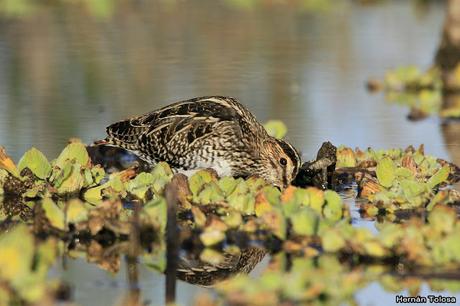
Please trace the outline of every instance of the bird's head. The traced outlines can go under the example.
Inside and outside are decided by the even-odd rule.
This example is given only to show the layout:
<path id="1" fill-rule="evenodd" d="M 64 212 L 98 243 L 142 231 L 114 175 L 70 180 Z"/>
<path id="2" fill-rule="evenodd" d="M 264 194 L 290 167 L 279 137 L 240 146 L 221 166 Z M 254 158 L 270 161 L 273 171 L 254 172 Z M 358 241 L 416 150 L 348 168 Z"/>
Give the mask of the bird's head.
<path id="1" fill-rule="evenodd" d="M 271 137 L 264 141 L 260 153 L 261 168 L 259 175 L 269 182 L 281 188 L 287 187 L 295 178 L 301 166 L 301 158 L 299 153 L 292 145 L 285 141 Z"/>

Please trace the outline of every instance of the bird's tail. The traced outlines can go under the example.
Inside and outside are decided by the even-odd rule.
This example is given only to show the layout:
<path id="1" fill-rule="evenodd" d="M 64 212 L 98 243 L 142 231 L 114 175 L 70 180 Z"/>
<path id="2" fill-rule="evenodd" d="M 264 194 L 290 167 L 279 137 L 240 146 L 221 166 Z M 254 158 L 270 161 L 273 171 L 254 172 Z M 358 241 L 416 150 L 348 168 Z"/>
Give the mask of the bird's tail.
<path id="1" fill-rule="evenodd" d="M 117 122 L 107 127 L 106 131 L 108 136 L 105 139 L 97 141 L 93 144 L 100 145 L 105 145 L 119 147 L 128 150 L 132 151 L 136 151 L 140 149 L 139 147 L 138 140 L 140 136 L 145 130 L 145 126 L 137 126 L 133 125 L 129 119 Z"/>
<path id="2" fill-rule="evenodd" d="M 138 153 L 139 148 L 136 142 L 132 143 L 121 141 L 120 139 L 109 136 L 104 139 L 98 140 L 93 142 L 93 146 L 100 146 L 98 145 L 104 146 L 108 146 L 121 148 L 130 151 Z"/>
<path id="3" fill-rule="evenodd" d="M 103 139 L 95 141 L 94 141 L 92 145 L 96 146 L 99 145 L 110 145 L 110 144 L 107 139 Z"/>

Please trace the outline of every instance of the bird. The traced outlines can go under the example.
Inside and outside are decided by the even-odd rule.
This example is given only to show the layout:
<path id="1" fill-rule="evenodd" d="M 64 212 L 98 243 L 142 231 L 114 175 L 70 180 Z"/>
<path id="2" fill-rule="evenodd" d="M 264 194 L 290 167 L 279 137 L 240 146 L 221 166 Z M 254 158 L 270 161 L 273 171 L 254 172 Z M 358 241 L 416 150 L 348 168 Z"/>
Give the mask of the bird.
<path id="1" fill-rule="evenodd" d="M 192 254 L 180 255 L 178 258 L 178 268 L 175 275 L 181 280 L 194 285 L 209 287 L 216 285 L 216 284 L 231 278 L 239 274 L 249 274 L 255 267 L 265 256 L 268 252 L 264 247 L 249 246 L 244 248 L 243 248 L 236 254 L 231 254 L 225 251 L 221 253 L 223 260 L 217 264 L 213 264 L 204 261 Z"/>
<path id="2" fill-rule="evenodd" d="M 113 123 L 106 128 L 107 138 L 95 143 L 118 147 L 132 152 L 152 166 L 161 161 L 168 163 L 174 171 L 185 174 L 189 176 L 200 169 L 210 168 L 215 170 L 220 177 L 229 176 L 246 178 L 255 175 L 280 188 L 285 188 L 294 180 L 301 166 L 301 160 L 299 152 L 287 141 L 270 136 L 249 110 L 234 98 L 222 96 L 203 96 L 173 103 L 157 110 L 144 114 Z"/>

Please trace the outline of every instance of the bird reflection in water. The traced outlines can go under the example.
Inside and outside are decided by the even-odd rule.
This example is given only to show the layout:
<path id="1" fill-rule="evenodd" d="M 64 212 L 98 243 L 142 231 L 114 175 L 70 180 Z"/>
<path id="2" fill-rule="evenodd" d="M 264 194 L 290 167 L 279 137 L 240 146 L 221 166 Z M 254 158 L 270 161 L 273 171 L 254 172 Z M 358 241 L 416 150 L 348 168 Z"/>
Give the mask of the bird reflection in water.
<path id="1" fill-rule="evenodd" d="M 258 247 L 248 247 L 243 249 L 237 254 L 231 254 L 226 252 L 222 253 L 224 259 L 216 264 L 211 264 L 202 260 L 198 257 L 191 254 L 185 254 L 178 259 L 178 268 L 176 274 L 177 278 L 191 284 L 205 286 L 212 286 L 220 282 L 235 276 L 241 273 L 249 274 L 262 259 L 263 259 L 267 252 L 264 248 Z"/>

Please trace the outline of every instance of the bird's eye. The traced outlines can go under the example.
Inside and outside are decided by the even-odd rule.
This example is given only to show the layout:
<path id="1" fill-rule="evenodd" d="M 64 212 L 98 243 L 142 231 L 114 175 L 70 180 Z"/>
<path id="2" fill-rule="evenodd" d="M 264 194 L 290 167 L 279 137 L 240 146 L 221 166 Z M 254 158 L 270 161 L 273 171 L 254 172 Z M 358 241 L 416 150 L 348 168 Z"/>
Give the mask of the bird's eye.
<path id="1" fill-rule="evenodd" d="M 279 161 L 281 165 L 286 166 L 287 164 L 287 160 L 284 158 L 280 158 L 280 160 Z"/>

